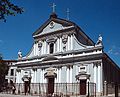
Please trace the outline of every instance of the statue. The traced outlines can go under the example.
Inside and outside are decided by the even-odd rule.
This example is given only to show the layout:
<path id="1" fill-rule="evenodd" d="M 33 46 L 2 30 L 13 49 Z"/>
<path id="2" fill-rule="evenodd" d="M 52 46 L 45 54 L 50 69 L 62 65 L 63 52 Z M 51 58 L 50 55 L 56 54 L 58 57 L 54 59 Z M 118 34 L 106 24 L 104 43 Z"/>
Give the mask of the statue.
<path id="1" fill-rule="evenodd" d="M 102 36 L 100 34 L 97 42 L 96 45 L 102 45 Z"/>
<path id="2" fill-rule="evenodd" d="M 18 55 L 18 59 L 21 59 L 22 58 L 22 54 L 21 50 L 19 50 Z"/>
<path id="3" fill-rule="evenodd" d="M 40 40 L 38 43 L 39 52 L 40 51 L 42 46 L 42 42 Z"/>

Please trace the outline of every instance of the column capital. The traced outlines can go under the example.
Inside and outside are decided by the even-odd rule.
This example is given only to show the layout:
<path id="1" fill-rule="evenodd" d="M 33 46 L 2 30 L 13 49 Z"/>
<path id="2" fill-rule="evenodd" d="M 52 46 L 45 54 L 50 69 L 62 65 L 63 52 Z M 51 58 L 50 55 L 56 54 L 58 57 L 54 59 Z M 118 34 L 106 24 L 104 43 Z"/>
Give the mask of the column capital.
<path id="1" fill-rule="evenodd" d="M 93 62 L 94 66 L 98 67 L 99 65 L 100 67 L 102 62 L 98 61 L 99 62 Z"/>
<path id="2" fill-rule="evenodd" d="M 45 70 L 45 68 L 41 68 L 41 70 Z"/>
<path id="3" fill-rule="evenodd" d="M 65 69 L 70 69 L 70 65 L 65 66 L 68 67 Z"/>
<path id="4" fill-rule="evenodd" d="M 62 69 L 62 66 L 58 66 L 57 68 L 58 70 Z"/>
<path id="5" fill-rule="evenodd" d="M 17 72 L 21 72 L 21 69 L 16 69 Z"/>
<path id="6" fill-rule="evenodd" d="M 37 71 L 37 68 L 32 68 L 32 69 L 34 72 Z"/>

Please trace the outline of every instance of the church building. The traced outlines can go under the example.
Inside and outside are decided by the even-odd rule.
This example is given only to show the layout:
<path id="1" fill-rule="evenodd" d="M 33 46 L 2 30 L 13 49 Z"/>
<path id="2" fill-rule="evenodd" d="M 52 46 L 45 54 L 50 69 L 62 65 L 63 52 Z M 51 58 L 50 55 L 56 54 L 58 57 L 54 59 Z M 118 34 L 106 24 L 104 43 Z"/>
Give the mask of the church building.
<path id="1" fill-rule="evenodd" d="M 33 33 L 34 42 L 32 47 L 28 54 L 24 56 L 22 56 L 22 52 L 20 50 L 18 53 L 18 59 L 14 66 L 14 67 L 18 68 L 16 70 L 16 78 L 15 83 L 17 84 L 21 84 L 26 82 L 30 82 L 30 84 L 35 83 L 37 88 L 37 84 L 48 83 L 48 89 L 49 85 L 66 83 L 66 84 L 79 83 L 80 83 L 80 94 L 83 95 L 88 92 L 87 91 L 87 85 L 92 83 L 96 86 L 95 90 L 97 95 L 103 95 L 104 87 L 104 82 L 109 83 L 109 84 L 113 82 L 115 83 L 119 83 L 120 85 L 120 69 L 114 61 L 105 53 L 103 49 L 102 37 L 103 36 L 99 35 L 98 40 L 95 44 L 90 37 L 86 35 L 82 29 L 79 26 L 72 22 L 68 20 L 59 18 L 56 13 L 53 12 L 50 16 L 48 20 Z M 52 89 L 47 92 L 51 93 L 56 92 L 51 88 Z M 70 89 L 71 93 L 75 91 L 75 89 Z M 62 89 L 59 89 L 60 92 L 63 93 Z"/>

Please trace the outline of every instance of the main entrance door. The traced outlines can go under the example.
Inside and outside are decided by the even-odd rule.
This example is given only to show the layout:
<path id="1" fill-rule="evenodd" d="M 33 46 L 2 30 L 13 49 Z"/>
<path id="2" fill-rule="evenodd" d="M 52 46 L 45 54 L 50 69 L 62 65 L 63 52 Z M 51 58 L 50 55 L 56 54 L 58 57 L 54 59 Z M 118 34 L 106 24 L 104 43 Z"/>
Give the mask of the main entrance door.
<path id="1" fill-rule="evenodd" d="M 53 94 L 54 92 L 54 78 L 48 78 L 48 94 Z"/>
<path id="2" fill-rule="evenodd" d="M 80 80 L 80 95 L 86 95 L 86 80 Z"/>

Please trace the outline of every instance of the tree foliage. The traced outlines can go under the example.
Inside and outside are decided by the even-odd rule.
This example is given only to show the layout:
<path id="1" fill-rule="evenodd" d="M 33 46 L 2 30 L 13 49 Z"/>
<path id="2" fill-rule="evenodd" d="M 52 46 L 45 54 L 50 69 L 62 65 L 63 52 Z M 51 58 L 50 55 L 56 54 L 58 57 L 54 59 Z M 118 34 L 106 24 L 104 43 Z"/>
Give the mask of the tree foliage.
<path id="1" fill-rule="evenodd" d="M 17 14 L 21 14 L 23 12 L 23 8 L 16 5 L 10 2 L 10 0 L 0 0 L 0 20 L 4 20 L 5 23 L 6 21 L 6 17 L 10 15 L 13 16 L 15 16 Z"/>
<path id="2" fill-rule="evenodd" d="M 0 92 L 3 86 L 5 81 L 5 77 L 8 73 L 9 68 L 5 61 L 4 60 L 0 60 Z"/>

